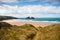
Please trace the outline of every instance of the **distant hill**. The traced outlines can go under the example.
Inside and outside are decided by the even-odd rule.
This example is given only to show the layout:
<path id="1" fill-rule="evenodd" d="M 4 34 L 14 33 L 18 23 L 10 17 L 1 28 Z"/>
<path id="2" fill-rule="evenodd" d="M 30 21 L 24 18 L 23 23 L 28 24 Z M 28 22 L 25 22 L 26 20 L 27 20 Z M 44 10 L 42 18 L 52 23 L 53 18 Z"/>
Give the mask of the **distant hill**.
<path id="1" fill-rule="evenodd" d="M 0 21 L 4 20 L 13 19 L 18 19 L 16 17 L 8 16 L 0 16 Z"/>

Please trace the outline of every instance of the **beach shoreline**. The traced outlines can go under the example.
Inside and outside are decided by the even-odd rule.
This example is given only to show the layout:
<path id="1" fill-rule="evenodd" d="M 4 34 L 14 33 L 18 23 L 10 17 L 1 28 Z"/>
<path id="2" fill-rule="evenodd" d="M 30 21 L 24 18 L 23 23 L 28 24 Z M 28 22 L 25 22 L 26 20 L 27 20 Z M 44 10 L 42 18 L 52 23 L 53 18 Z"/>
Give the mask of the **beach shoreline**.
<path id="1" fill-rule="evenodd" d="M 45 22 L 40 22 L 28 21 L 23 21 L 19 20 L 21 21 L 17 20 L 4 20 L 1 22 L 6 22 L 12 25 L 15 25 L 20 26 L 26 24 L 31 24 L 35 26 L 36 27 L 43 27 L 55 24 L 57 23 L 53 23 Z"/>

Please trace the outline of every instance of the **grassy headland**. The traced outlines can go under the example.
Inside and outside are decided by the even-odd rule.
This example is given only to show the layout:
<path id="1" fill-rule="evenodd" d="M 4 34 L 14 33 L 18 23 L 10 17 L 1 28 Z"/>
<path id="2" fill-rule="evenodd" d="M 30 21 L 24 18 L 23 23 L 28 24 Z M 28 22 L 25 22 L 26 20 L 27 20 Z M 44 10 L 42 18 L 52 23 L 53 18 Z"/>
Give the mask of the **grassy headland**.
<path id="1" fill-rule="evenodd" d="M 6 16 L 0 16 L 0 21 L 4 20 L 13 19 L 18 19 L 16 17 Z"/>

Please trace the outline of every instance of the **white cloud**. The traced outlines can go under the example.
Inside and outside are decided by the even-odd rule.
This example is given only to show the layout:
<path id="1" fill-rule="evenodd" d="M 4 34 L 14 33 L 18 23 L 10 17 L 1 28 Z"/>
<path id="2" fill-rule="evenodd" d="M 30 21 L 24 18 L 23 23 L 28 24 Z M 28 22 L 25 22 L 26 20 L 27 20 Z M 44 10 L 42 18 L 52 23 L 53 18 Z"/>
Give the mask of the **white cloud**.
<path id="1" fill-rule="evenodd" d="M 15 3 L 19 1 L 17 0 L 0 0 L 0 2 L 12 3 Z"/>
<path id="2" fill-rule="evenodd" d="M 28 2 L 39 1 L 37 0 L 0 0 L 0 2 L 10 3 L 15 2 L 13 3 L 20 2 Z"/>
<path id="3" fill-rule="evenodd" d="M 30 2 L 37 1 L 39 0 L 19 0 L 25 2 Z"/>
<path id="4" fill-rule="evenodd" d="M 41 0 L 39 1 L 46 2 L 50 2 L 54 4 L 60 4 L 60 0 Z"/>
<path id="5" fill-rule="evenodd" d="M 45 2 L 51 2 L 55 4 L 56 3 L 60 3 L 60 0 L 20 0 L 18 1 L 27 2 L 32 2 L 36 1 Z"/>
<path id="6" fill-rule="evenodd" d="M 42 17 L 55 17 L 53 16 L 58 17 L 59 16 L 60 18 L 59 14 L 60 16 L 60 7 L 50 6 L 46 6 L 36 5 L 32 5 L 20 6 L 11 6 L 7 5 L 3 5 L 1 6 L 0 7 L 0 15 L 4 15 L 17 16 L 24 17 L 29 16 Z"/>
<path id="7" fill-rule="evenodd" d="M 18 0 L 21 2 L 32 2 L 36 1 L 43 2 L 51 2 L 53 4 L 60 4 L 60 0 Z"/>
<path id="8" fill-rule="evenodd" d="M 18 2 L 16 3 L 23 2 L 32 2 L 36 1 L 43 2 L 50 2 L 54 4 L 60 4 L 60 0 L 0 0 L 0 2 L 10 3 L 14 2 L 14 3 Z"/>

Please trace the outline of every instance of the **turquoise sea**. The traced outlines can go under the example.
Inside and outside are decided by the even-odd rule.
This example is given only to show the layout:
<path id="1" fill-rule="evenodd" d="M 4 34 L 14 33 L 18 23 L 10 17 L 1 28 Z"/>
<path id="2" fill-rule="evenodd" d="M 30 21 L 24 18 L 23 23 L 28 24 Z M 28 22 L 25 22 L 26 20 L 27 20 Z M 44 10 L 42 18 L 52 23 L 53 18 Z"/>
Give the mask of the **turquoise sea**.
<path id="1" fill-rule="evenodd" d="M 60 18 L 41 18 L 29 19 L 24 18 L 20 18 L 16 20 L 28 21 L 32 21 L 39 22 L 51 22 L 56 23 L 60 23 Z"/>

